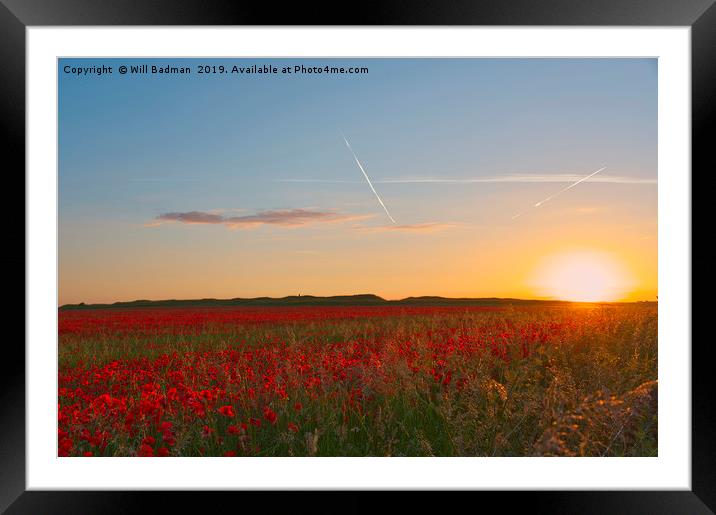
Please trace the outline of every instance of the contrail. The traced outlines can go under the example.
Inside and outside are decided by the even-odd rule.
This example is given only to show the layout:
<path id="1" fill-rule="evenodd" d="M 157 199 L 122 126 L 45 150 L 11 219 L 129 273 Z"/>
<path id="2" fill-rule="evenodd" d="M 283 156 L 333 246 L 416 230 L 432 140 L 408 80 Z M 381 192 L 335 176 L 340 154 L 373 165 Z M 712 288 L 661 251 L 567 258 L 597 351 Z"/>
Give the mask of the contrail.
<path id="1" fill-rule="evenodd" d="M 371 189 L 390 220 L 394 224 L 398 224 L 395 220 L 391 215 L 388 210 L 381 198 L 375 189 L 363 167 L 342 131 L 341 130 L 341 134 L 348 148 L 351 152 L 358 166 L 362 172 Z"/>
<path id="2" fill-rule="evenodd" d="M 582 182 L 592 177 L 598 173 L 606 169 L 606 167 L 603 167 L 587 176 L 580 179 L 566 187 L 553 194 L 545 199 L 541 201 L 536 203 L 533 207 L 539 207 L 546 202 L 554 198 L 577 185 Z M 511 217 L 512 221 L 518 218 L 526 211 L 521 211 L 523 212 L 518 213 Z"/>
<path id="3" fill-rule="evenodd" d="M 543 200 L 535 204 L 534 207 L 539 207 L 544 203 L 556 197 L 566 191 L 574 187 L 580 183 L 586 180 L 607 168 L 603 167 L 587 176 L 582 178 Z"/>

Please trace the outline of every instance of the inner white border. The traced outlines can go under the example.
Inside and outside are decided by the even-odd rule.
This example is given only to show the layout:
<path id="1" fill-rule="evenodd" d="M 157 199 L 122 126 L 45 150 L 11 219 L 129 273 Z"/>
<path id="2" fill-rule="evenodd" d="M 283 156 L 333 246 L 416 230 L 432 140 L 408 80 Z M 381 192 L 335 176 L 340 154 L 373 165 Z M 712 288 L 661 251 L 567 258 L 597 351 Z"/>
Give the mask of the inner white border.
<path id="1" fill-rule="evenodd" d="M 273 28 L 58 28 L 32 27 L 27 29 L 27 343 L 27 489 L 339 489 L 354 488 L 377 489 L 690 489 L 691 420 L 690 369 L 691 354 L 690 123 L 690 27 L 667 28 Z M 492 57 L 658 57 L 659 97 L 658 167 L 659 253 L 659 456 L 655 458 L 177 458 L 56 458 L 57 231 L 57 124 L 57 58 L 74 56 L 259 57 L 435 56 Z"/>

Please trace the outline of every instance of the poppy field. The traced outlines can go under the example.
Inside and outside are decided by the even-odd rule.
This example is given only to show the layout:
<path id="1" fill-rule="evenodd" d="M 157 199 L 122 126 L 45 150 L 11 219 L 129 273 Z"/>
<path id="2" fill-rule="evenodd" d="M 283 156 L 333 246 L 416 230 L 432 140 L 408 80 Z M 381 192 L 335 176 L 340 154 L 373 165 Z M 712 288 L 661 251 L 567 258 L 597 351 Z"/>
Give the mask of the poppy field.
<path id="1" fill-rule="evenodd" d="M 535 305 L 523 306 L 451 306 L 447 305 L 167 307 L 59 310 L 58 415 L 58 456 L 519 456 L 655 456 L 657 452 L 657 308 L 655 303 Z"/>

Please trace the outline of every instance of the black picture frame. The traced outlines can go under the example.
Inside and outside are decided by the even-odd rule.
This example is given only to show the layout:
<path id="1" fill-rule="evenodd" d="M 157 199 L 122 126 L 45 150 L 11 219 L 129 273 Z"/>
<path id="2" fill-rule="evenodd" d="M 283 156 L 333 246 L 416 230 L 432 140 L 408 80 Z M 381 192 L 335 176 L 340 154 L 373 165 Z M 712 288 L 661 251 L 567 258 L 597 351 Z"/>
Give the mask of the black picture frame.
<path id="1" fill-rule="evenodd" d="M 0 123 L 2 133 L 6 194 L 10 197 L 24 199 L 25 135 L 25 29 L 30 26 L 102 25 L 438 25 L 691 26 L 692 79 L 692 220 L 707 223 L 710 214 L 694 212 L 694 197 L 711 189 L 704 182 L 716 166 L 707 129 L 716 111 L 716 7 L 713 0 L 601 0 L 505 0 L 436 2 L 431 1 L 363 3 L 347 10 L 350 17 L 341 14 L 340 3 L 325 7 L 295 3 L 283 6 L 192 0 L 104 0 L 0 0 Z M 0 399 L 0 510 L 9 514 L 30 513 L 137 513 L 151 507 L 150 500 L 161 498 L 164 513 L 193 501 L 208 506 L 232 505 L 227 496 L 241 496 L 240 506 L 256 501 L 273 509 L 284 503 L 293 503 L 292 511 L 360 512 L 375 509 L 377 493 L 348 492 L 333 500 L 334 493 L 301 493 L 299 501 L 274 492 L 198 493 L 147 493 L 129 492 L 25 491 L 25 353 L 17 338 L 4 344 Z M 692 491 L 479 492 L 480 502 L 489 498 L 509 508 L 526 502 L 532 511 L 576 513 L 714 513 L 716 509 L 716 412 L 710 398 L 711 384 L 710 339 L 692 339 Z M 20 281 L 19 275 L 9 271 L 25 262 L 25 229 L 11 219 L 8 230 L 16 243 L 2 253 L 7 279 Z M 412 507 L 448 506 L 420 492 L 412 492 L 400 501 L 405 512 Z M 692 258 L 692 264 L 705 273 L 692 293 L 694 311 L 701 308 L 693 294 L 711 287 L 703 253 L 700 261 Z M 16 326 L 21 303 L 14 296 L 6 317 Z M 465 502 L 465 493 L 450 494 L 449 504 Z M 692 255 L 697 244 L 692 226 Z M 700 188 L 693 188 L 693 179 L 698 176 Z"/>

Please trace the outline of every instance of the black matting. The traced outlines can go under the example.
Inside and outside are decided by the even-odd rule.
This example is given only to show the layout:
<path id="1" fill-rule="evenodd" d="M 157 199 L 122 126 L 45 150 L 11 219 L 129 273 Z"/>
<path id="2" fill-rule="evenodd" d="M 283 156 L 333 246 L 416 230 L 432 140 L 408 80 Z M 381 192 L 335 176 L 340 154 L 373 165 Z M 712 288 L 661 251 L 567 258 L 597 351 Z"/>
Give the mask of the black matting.
<path id="1" fill-rule="evenodd" d="M 710 308 L 705 296 L 713 290 L 713 257 L 703 252 L 710 239 L 712 214 L 704 209 L 696 215 L 694 198 L 714 191 L 706 181 L 716 170 L 712 139 L 708 131 L 716 119 L 716 8 L 711 0 L 481 0 L 425 1 L 317 5 L 295 2 L 280 6 L 268 2 L 252 4 L 222 0 L 0 0 L 0 116 L 5 202 L 18 200 L 24 205 L 6 209 L 8 213 L 25 211 L 25 31 L 28 26 L 79 25 L 484 25 L 690 26 L 692 35 L 692 271 L 704 271 L 692 293 L 702 293 L 701 302 L 692 301 L 694 313 Z M 21 337 L 6 334 L 3 343 L 0 397 L 0 510 L 10 514 L 137 513 L 147 511 L 167 513 L 197 505 L 198 510 L 309 513 L 363 513 L 387 506 L 383 492 L 326 492 L 292 493 L 266 492 L 53 492 L 25 491 L 25 355 Z M 704 334 L 692 341 L 692 492 L 492 492 L 431 494 L 417 492 L 396 494 L 402 511 L 448 512 L 473 506 L 475 511 L 491 509 L 537 513 L 706 514 L 716 511 L 716 411 L 713 403 L 712 336 Z M 25 229 L 11 215 L 6 222 L 1 258 L 7 285 L 22 281 L 18 272 L 25 262 Z M 4 309 L 4 317 L 14 329 L 24 305 L 19 296 L 6 291 L 4 296 L 11 301 Z M 703 226 L 702 241 L 694 237 L 696 226 Z M 694 256 L 693 247 L 702 248 L 698 257 Z M 693 188 L 697 176 L 699 188 Z"/>

